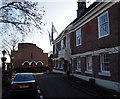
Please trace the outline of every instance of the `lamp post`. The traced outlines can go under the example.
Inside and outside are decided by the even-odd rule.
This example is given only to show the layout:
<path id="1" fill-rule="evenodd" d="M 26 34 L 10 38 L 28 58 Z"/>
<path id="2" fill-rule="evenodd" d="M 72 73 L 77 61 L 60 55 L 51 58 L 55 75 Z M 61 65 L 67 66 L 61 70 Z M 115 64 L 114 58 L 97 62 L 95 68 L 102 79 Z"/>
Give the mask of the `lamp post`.
<path id="1" fill-rule="evenodd" d="M 4 50 L 2 51 L 3 57 L 4 57 L 6 53 L 6 51 Z"/>
<path id="2" fill-rule="evenodd" d="M 5 65 L 6 67 L 5 62 L 7 58 L 5 57 L 6 51 L 4 50 L 2 51 L 3 57 L 1 58 L 2 62 L 2 71 L 5 71 Z"/>
<path id="3" fill-rule="evenodd" d="M 13 64 L 14 62 L 14 57 L 12 55 L 11 57 L 11 69 L 14 69 L 13 65 L 14 66 Z"/>

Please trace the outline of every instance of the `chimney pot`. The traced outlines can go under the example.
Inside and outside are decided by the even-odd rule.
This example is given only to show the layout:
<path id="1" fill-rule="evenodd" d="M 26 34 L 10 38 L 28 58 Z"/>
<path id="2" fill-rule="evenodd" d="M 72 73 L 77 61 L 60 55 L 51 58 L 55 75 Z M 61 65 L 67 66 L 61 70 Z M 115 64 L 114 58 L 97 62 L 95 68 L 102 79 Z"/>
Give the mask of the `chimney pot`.
<path id="1" fill-rule="evenodd" d="M 81 17 L 84 12 L 86 9 L 86 0 L 78 0 L 78 2 L 76 3 L 78 3 L 77 16 L 77 17 Z"/>

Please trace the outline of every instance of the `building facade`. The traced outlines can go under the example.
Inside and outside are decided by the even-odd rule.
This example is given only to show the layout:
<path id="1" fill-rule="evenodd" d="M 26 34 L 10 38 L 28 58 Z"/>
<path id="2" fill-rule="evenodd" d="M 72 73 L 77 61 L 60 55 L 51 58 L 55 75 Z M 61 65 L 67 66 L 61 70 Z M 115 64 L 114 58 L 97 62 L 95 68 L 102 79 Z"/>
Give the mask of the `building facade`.
<path id="1" fill-rule="evenodd" d="M 35 45 L 36 44 L 28 43 L 19 43 L 18 46 L 18 51 L 12 51 L 12 55 L 14 58 L 14 66 L 13 64 L 14 68 L 25 67 L 31 67 L 29 68 L 33 67 L 48 66 L 48 54 L 47 53 L 43 53 L 43 50 Z"/>
<path id="2" fill-rule="evenodd" d="M 104 87 L 115 90 L 119 92 L 120 92 L 120 76 L 119 78 L 120 72 L 120 63 L 119 59 L 120 55 L 120 26 L 120 16 L 119 12 L 120 8 L 120 2 L 95 2 L 90 6 L 87 8 L 85 8 L 85 2 L 78 2 L 77 18 L 67 26 L 54 42 L 53 50 L 54 52 L 54 60 L 53 58 L 54 64 L 54 69 L 57 70 L 64 72 L 70 71 L 70 73 L 77 77 L 78 77 L 87 81 L 91 80 L 89 79 L 94 79 L 96 84 L 97 84 Z"/>

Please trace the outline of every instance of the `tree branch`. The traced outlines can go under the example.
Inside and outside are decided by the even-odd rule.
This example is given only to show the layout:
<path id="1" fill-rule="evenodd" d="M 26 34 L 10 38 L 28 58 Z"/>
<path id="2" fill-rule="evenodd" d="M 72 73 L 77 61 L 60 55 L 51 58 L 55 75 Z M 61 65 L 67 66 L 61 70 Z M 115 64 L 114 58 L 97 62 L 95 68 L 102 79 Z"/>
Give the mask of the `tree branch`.
<path id="1" fill-rule="evenodd" d="M 11 2 L 6 5 L 1 7 L 0 10 L 7 8 L 8 8 L 16 3 L 20 3 L 18 2 Z"/>

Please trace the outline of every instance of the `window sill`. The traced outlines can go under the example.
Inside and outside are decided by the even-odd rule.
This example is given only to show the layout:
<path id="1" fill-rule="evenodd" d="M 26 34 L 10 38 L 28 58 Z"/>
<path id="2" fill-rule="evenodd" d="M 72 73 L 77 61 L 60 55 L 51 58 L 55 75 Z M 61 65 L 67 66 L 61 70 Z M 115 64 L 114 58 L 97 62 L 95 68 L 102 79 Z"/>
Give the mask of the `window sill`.
<path id="1" fill-rule="evenodd" d="M 56 68 L 53 69 L 60 69 L 56 67 Z"/>
<path id="2" fill-rule="evenodd" d="M 76 47 L 78 47 L 82 45 L 83 44 L 80 44 L 76 45 Z"/>
<path id="3" fill-rule="evenodd" d="M 101 39 L 106 37 L 110 35 L 109 34 L 105 34 L 107 35 L 101 36 L 100 35 L 98 39 Z"/>
<path id="4" fill-rule="evenodd" d="M 81 69 L 77 69 L 74 71 L 78 72 L 81 72 Z"/>
<path id="5" fill-rule="evenodd" d="M 62 69 L 64 68 L 59 68 Z"/>
<path id="6" fill-rule="evenodd" d="M 93 74 L 93 71 L 85 71 L 85 73 L 92 74 Z"/>
<path id="7" fill-rule="evenodd" d="M 105 76 L 111 77 L 110 76 L 112 75 L 110 73 L 106 72 L 99 72 L 98 75 Z"/>

